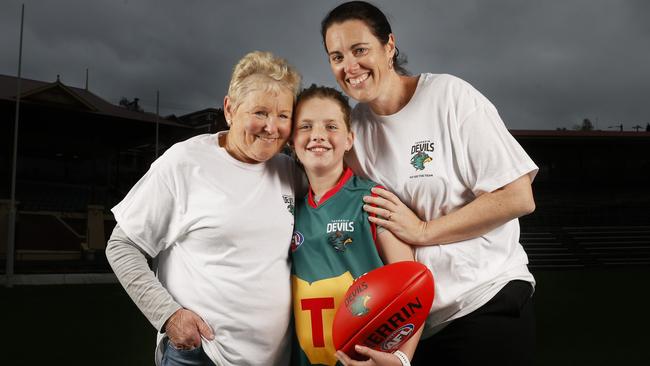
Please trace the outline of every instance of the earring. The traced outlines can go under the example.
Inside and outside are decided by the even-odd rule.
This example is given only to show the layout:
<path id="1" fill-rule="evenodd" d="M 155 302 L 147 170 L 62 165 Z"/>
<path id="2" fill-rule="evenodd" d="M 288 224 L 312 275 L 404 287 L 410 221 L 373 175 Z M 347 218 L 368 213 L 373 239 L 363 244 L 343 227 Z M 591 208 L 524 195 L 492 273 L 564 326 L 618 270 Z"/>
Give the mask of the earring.
<path id="1" fill-rule="evenodd" d="M 393 68 L 393 58 L 390 58 L 389 63 L 389 69 L 392 70 Z"/>

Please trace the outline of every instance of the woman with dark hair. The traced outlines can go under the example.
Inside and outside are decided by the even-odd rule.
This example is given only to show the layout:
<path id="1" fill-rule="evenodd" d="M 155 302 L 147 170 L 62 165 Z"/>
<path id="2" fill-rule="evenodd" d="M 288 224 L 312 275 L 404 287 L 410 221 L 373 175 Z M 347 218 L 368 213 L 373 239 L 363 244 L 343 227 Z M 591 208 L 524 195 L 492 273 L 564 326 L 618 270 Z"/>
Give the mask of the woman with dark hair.
<path id="1" fill-rule="evenodd" d="M 377 197 L 366 196 L 364 209 L 371 214 L 370 221 L 389 230 L 399 238 L 416 248 L 416 259 L 430 268 L 436 281 L 436 298 L 414 358 L 414 364 L 425 364 L 430 360 L 442 365 L 473 365 L 484 362 L 506 365 L 527 365 L 533 363 L 535 329 L 532 297 L 535 281 L 527 266 L 528 258 L 519 241 L 520 228 L 517 218 L 532 212 L 535 207 L 531 185 L 538 168 L 507 130 L 496 109 L 484 96 L 466 82 L 450 75 L 425 73 L 411 76 L 403 69 L 390 24 L 381 10 L 366 2 L 354 1 L 340 5 L 331 11 L 322 22 L 321 32 L 332 72 L 343 91 L 359 102 L 353 110 L 351 122 L 356 141 L 346 163 L 360 176 L 371 179 L 389 190 L 372 188 Z M 345 363 L 351 365 L 359 364 L 349 359 Z M 368 356 L 375 351 L 364 349 Z"/>

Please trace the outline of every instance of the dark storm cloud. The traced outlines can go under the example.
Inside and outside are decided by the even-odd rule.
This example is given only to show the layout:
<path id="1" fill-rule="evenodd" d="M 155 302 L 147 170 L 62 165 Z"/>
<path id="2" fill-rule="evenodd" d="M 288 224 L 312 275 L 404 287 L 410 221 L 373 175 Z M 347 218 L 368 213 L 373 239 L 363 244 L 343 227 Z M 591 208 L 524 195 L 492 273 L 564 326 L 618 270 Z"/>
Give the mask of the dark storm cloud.
<path id="1" fill-rule="evenodd" d="M 650 11 L 649 2 L 626 0 L 508 1 L 502 0 L 424 1 L 376 1 L 389 16 L 401 50 L 409 56 L 409 69 L 413 72 L 446 72 L 464 78 L 489 97 L 499 109 L 509 127 L 552 129 L 577 123 L 583 118 L 591 118 L 603 129 L 622 122 L 627 128 L 650 121 L 650 112 L 644 104 L 650 95 L 650 29 L 646 18 Z M 26 14 L 23 77 L 53 81 L 60 73 L 63 83 L 83 87 L 86 67 L 90 69 L 90 90 L 115 103 L 123 96 L 141 98 L 147 110 L 154 110 L 155 90 L 161 90 L 162 113 L 182 114 L 221 103 L 233 64 L 246 52 L 257 49 L 268 50 L 287 58 L 302 72 L 306 84 L 313 82 L 333 85 L 319 33 L 319 21 L 337 2 L 313 1 L 179 1 L 111 0 L 91 1 L 73 0 L 55 1 L 26 1 Z M 0 13 L 0 73 L 14 75 L 16 71 L 20 1 L 3 1 Z"/>
<path id="2" fill-rule="evenodd" d="M 650 93 L 650 48 L 648 44 L 650 33 L 642 14 L 650 14 L 648 3 L 639 1 L 572 1 L 464 1 L 457 7 L 448 7 L 438 3 L 418 12 L 404 27 L 408 35 L 401 40 L 408 45 L 402 48 L 417 56 L 412 58 L 415 71 L 432 70 L 457 74 L 471 82 L 495 103 L 509 126 L 516 128 L 543 128 L 568 127 L 584 118 L 598 119 L 601 129 L 612 123 L 621 121 L 630 127 L 634 124 L 650 121 L 650 111 L 642 104 Z M 417 33 L 430 35 L 431 40 L 422 42 Z M 410 23 L 425 25 L 415 32 Z M 405 9 L 398 16 L 405 16 L 414 9 Z M 423 54 L 428 65 L 418 60 Z"/>

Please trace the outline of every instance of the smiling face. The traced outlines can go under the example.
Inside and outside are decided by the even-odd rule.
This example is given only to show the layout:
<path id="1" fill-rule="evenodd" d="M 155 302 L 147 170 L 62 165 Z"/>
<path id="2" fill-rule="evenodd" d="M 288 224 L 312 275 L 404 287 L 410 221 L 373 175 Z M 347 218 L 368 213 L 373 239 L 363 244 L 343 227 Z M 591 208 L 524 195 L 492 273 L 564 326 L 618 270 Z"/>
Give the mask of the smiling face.
<path id="1" fill-rule="evenodd" d="M 224 114 L 230 125 L 230 130 L 227 134 L 225 148 L 235 159 L 249 163 L 260 163 L 268 160 L 280 151 L 287 141 L 291 133 L 291 120 L 293 105 L 293 94 L 287 88 L 277 85 L 273 87 L 265 87 L 257 88 L 246 94 L 237 106 L 227 95 L 224 101 Z"/>
<path id="2" fill-rule="evenodd" d="M 394 40 L 391 34 L 387 43 L 383 45 L 362 20 L 348 20 L 344 22 L 332 24 L 327 30 L 325 37 L 325 42 L 331 69 L 339 85 L 347 95 L 360 102 L 372 102 L 390 91 L 391 78 L 397 75 L 390 65 L 390 61 L 395 53 Z"/>
<path id="3" fill-rule="evenodd" d="M 341 173 L 343 169 L 343 159 L 345 152 L 352 147 L 353 135 L 346 126 L 342 109 L 337 102 L 329 98 L 314 97 L 300 102 L 296 108 L 296 114 L 292 141 L 298 158 L 303 165 L 308 175 L 314 174 L 323 175 L 334 173 Z"/>

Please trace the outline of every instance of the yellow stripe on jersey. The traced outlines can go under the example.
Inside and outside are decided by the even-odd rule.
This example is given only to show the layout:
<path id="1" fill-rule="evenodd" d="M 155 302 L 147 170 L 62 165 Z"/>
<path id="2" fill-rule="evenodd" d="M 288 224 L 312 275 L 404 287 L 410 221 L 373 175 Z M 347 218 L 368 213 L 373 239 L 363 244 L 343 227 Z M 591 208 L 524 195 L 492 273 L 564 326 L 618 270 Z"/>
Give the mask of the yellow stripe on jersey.
<path id="1" fill-rule="evenodd" d="M 335 351 L 332 338 L 332 327 L 335 313 L 347 290 L 354 280 L 350 272 L 346 272 L 340 276 L 316 281 L 310 284 L 292 274 L 293 306 L 297 337 L 300 345 L 309 360 L 313 364 L 335 365 L 337 360 L 334 355 Z"/>

